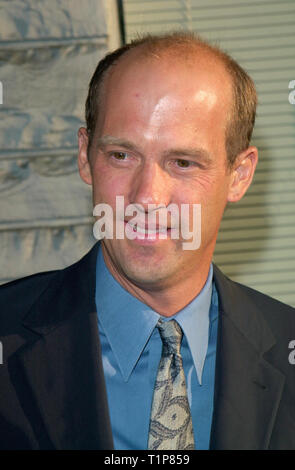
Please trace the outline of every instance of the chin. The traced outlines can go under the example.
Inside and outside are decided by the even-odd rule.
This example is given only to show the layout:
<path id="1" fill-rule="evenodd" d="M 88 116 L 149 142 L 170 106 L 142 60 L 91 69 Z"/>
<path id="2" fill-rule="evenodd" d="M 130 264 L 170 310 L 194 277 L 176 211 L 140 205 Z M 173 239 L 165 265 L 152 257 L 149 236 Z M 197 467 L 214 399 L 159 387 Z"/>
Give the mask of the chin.
<path id="1" fill-rule="evenodd" d="M 128 264 L 124 266 L 124 274 L 130 281 L 139 286 L 143 286 L 147 287 L 149 286 L 154 288 L 169 284 L 169 279 L 173 278 L 173 274 L 175 277 L 175 265 L 169 269 L 169 266 L 165 265 L 163 267 L 163 262 L 159 267 L 155 262 L 150 265 L 146 264 Z"/>

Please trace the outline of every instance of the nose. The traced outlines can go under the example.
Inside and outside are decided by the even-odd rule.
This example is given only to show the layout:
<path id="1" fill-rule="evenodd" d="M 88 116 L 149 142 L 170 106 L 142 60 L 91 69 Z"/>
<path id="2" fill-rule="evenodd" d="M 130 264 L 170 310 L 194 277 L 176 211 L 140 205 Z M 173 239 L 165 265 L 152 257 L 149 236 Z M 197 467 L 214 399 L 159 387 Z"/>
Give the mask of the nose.
<path id="1" fill-rule="evenodd" d="M 149 211 L 148 205 L 153 204 L 160 206 L 167 207 L 170 202 L 170 186 L 167 175 L 164 169 L 163 170 L 157 162 L 147 162 L 134 176 L 133 182 L 129 198 L 130 202 L 134 204 L 139 204 L 144 207 L 145 213 Z"/>

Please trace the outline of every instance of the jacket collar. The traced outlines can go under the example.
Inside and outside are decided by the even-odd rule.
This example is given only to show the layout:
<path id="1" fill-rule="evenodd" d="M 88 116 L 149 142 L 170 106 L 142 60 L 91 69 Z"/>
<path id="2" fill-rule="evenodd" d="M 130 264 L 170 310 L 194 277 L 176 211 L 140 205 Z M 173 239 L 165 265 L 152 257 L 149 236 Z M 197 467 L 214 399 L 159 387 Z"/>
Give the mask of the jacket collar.
<path id="1" fill-rule="evenodd" d="M 264 358 L 265 353 L 276 345 L 276 340 L 266 321 L 262 312 L 255 301 L 261 294 L 232 281 L 222 274 L 218 268 L 214 265 L 214 279 L 219 295 L 219 325 L 217 347 L 215 383 L 214 410 L 212 426 L 210 448 L 215 449 L 268 449 L 284 384 L 285 376 Z"/>

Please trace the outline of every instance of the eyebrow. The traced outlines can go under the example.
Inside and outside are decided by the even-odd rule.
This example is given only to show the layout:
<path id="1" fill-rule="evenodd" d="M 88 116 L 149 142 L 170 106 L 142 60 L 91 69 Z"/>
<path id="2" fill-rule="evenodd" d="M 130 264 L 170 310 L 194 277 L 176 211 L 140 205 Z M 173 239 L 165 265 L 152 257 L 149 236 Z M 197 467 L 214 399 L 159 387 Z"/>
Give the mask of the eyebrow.
<path id="1" fill-rule="evenodd" d="M 165 151 L 164 154 L 165 157 L 170 156 L 178 157 L 180 158 L 186 156 L 201 161 L 205 164 L 210 165 L 213 161 L 210 153 L 205 150 L 201 148 L 172 148 Z M 127 149 L 142 154 L 139 150 L 133 143 L 128 140 L 107 135 L 105 135 L 97 140 L 97 147 L 104 149 L 108 145 L 116 145 Z"/>
<path id="2" fill-rule="evenodd" d="M 97 147 L 100 148 L 104 148 L 108 145 L 115 145 L 126 148 L 133 151 L 139 152 L 139 151 L 136 146 L 129 141 L 124 139 L 119 138 L 107 135 L 102 137 L 97 140 Z"/>

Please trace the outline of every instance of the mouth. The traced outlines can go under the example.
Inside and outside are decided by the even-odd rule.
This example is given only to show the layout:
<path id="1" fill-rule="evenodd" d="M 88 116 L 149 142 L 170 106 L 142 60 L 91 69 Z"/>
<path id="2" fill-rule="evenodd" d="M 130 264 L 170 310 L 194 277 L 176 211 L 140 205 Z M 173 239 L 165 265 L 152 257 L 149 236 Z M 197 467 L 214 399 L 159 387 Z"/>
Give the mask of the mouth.
<path id="1" fill-rule="evenodd" d="M 134 240 L 153 240 L 164 239 L 168 238 L 168 237 L 171 232 L 171 227 L 161 226 L 158 225 L 154 226 L 145 225 L 133 224 L 128 221 L 124 221 L 126 230 L 127 237 L 130 233 L 133 236 L 129 237 Z"/>
<path id="2" fill-rule="evenodd" d="M 132 229 L 135 232 L 147 235 L 151 234 L 163 233 L 167 233 L 170 229 L 170 227 L 160 226 L 151 227 L 147 225 L 145 226 L 141 226 L 137 224 L 134 224 L 128 223 L 129 225 Z"/>

